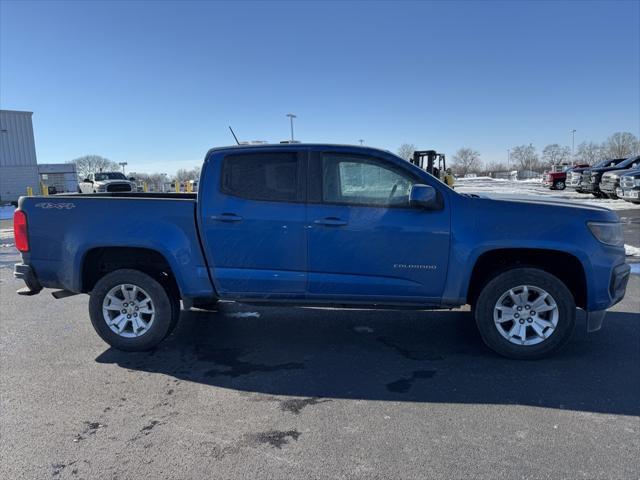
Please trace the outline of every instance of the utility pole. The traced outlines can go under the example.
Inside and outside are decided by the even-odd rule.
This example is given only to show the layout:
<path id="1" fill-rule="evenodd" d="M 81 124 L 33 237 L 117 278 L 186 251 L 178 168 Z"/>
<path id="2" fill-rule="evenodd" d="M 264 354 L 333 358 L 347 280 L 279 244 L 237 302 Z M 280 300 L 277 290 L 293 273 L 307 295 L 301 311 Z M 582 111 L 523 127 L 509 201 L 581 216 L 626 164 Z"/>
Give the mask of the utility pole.
<path id="1" fill-rule="evenodd" d="M 507 171 L 509 171 L 510 167 L 510 149 L 507 149 L 507 155 L 508 153 L 507 162 Z"/>
<path id="2" fill-rule="evenodd" d="M 288 117 L 289 117 L 290 121 L 291 137 L 291 141 L 293 144 L 294 140 L 294 134 L 293 119 L 298 117 L 295 114 L 289 113 L 285 115 Z"/>
<path id="3" fill-rule="evenodd" d="M 575 139 L 575 135 L 576 129 L 572 129 L 570 132 L 572 135 L 572 148 L 571 152 L 572 162 L 574 161 L 574 153 Z"/>
<path id="4" fill-rule="evenodd" d="M 129 164 L 126 162 L 119 162 L 119 164 L 122 168 L 122 173 L 125 174 L 125 166 Z"/>

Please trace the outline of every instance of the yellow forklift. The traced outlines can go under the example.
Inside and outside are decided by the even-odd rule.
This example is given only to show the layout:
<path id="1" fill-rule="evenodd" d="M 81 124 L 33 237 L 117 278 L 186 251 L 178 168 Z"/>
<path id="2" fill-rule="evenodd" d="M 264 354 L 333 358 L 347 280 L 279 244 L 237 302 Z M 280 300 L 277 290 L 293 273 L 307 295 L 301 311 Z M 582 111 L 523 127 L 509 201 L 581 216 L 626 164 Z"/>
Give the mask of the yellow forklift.
<path id="1" fill-rule="evenodd" d="M 422 151 L 414 151 L 413 156 L 410 162 L 415 165 L 421 168 L 448 185 L 453 189 L 454 179 L 450 169 L 446 169 L 446 159 L 444 154 L 436 152 L 435 150 L 424 150 Z"/>

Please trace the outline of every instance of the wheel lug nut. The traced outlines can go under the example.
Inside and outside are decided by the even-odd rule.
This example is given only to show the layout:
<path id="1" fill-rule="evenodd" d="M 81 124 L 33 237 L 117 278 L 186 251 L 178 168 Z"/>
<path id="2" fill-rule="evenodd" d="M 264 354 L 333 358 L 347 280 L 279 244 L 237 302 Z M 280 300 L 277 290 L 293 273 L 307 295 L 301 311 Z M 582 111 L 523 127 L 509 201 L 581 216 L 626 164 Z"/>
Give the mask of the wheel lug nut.
<path id="1" fill-rule="evenodd" d="M 531 311 L 531 315 L 535 315 L 537 313 L 535 311 Z"/>
<path id="2" fill-rule="evenodd" d="M 525 323 L 524 322 L 524 319 L 520 319 L 519 322 L 521 324 Z"/>
<path id="3" fill-rule="evenodd" d="M 137 305 L 135 308 L 136 311 L 140 309 L 139 308 Z"/>
<path id="4" fill-rule="evenodd" d="M 139 315 L 136 313 L 134 313 L 133 316 L 136 317 Z"/>
<path id="5" fill-rule="evenodd" d="M 127 312 L 126 308 L 125 310 L 124 308 L 121 312 L 124 314 L 128 313 Z"/>
<path id="6" fill-rule="evenodd" d="M 532 318 L 527 318 L 527 322 L 531 323 L 532 322 Z"/>
<path id="7" fill-rule="evenodd" d="M 525 309 L 529 310 L 527 309 L 530 309 L 530 306 L 528 305 L 526 305 L 525 308 Z"/>
<path id="8" fill-rule="evenodd" d="M 127 318 L 130 319 L 131 317 L 130 313 L 129 315 L 128 313 Z"/>
<path id="9" fill-rule="evenodd" d="M 518 306 L 517 309 L 519 311 L 523 310 L 522 309 L 522 307 Z"/>
<path id="10" fill-rule="evenodd" d="M 514 316 L 515 318 L 519 318 L 520 315 L 517 313 L 515 313 Z"/>

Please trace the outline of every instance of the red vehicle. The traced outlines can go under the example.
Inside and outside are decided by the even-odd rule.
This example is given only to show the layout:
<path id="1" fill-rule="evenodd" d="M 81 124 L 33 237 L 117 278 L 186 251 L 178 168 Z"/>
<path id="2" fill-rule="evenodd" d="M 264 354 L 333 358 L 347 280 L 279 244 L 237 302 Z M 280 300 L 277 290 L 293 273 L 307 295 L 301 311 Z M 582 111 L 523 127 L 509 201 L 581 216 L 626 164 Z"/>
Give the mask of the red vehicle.
<path id="1" fill-rule="evenodd" d="M 566 186 L 567 173 L 575 168 L 584 168 L 590 166 L 587 164 L 578 164 L 574 165 L 553 165 L 551 171 L 544 172 L 543 179 L 543 185 L 553 190 L 564 190 Z"/>

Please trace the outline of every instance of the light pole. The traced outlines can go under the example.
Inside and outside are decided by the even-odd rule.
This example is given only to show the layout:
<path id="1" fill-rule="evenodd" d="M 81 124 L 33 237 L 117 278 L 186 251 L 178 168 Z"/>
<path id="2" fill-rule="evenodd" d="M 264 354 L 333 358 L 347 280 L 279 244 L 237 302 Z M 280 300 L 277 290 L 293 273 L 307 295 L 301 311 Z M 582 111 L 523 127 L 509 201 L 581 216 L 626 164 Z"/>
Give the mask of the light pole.
<path id="1" fill-rule="evenodd" d="M 575 139 L 575 135 L 576 129 L 572 129 L 570 132 L 572 135 L 572 148 L 571 152 L 572 162 L 574 159 L 574 153 Z"/>
<path id="2" fill-rule="evenodd" d="M 361 145 L 363 145 L 364 140 L 363 139 L 359 139 L 360 146 Z"/>
<path id="3" fill-rule="evenodd" d="M 126 162 L 119 162 L 119 164 L 122 168 L 122 173 L 125 174 L 125 166 L 129 164 Z"/>
<path id="4" fill-rule="evenodd" d="M 507 155 L 508 153 L 507 162 L 507 171 L 509 171 L 510 167 L 510 149 L 507 149 Z"/>
<path id="5" fill-rule="evenodd" d="M 294 134 L 293 119 L 298 117 L 295 114 L 289 113 L 285 115 L 290 118 L 291 139 L 291 142 L 294 142 Z"/>

